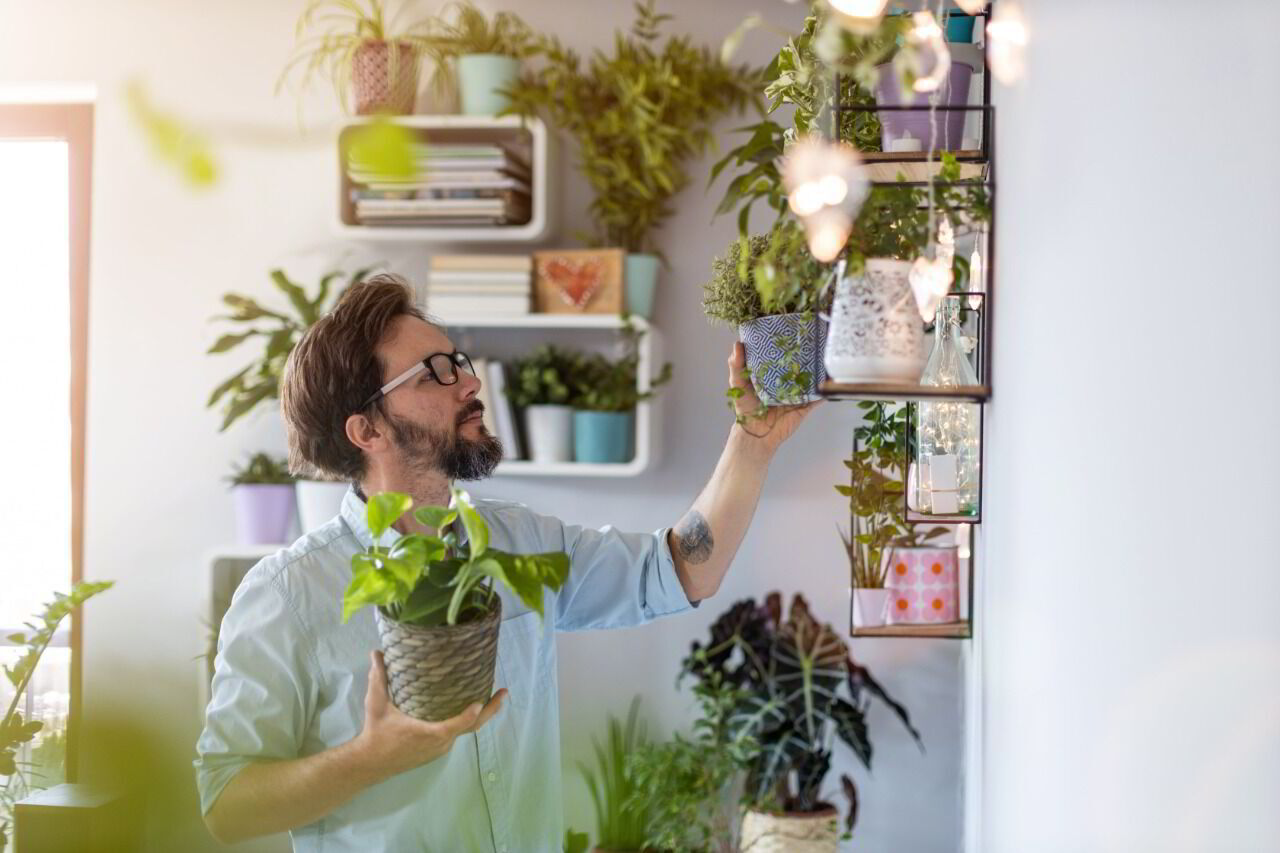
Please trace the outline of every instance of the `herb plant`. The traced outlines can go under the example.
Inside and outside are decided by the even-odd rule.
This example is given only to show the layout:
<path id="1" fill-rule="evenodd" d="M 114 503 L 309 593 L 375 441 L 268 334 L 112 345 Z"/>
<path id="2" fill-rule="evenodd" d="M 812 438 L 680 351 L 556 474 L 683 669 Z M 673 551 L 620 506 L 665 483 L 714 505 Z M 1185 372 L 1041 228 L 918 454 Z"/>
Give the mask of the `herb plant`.
<path id="1" fill-rule="evenodd" d="M 835 741 L 844 742 L 869 770 L 873 756 L 866 715 L 872 697 L 881 700 L 918 743 L 920 734 L 912 727 L 906 709 L 890 697 L 865 668 L 853 661 L 846 643 L 832 627 L 815 619 L 802 596 L 795 595 L 784 621 L 781 595 L 774 591 L 759 606 L 752 598 L 737 602 L 712 625 L 708 644 L 694 643 L 681 671 L 693 674 L 703 684 L 730 684 L 741 696 L 727 722 L 733 737 L 751 737 L 760 747 L 747 769 L 744 797 L 750 807 L 763 811 L 812 813 L 826 807 L 822 786 L 828 773 Z M 840 783 L 850 802 L 845 825 L 851 831 L 856 819 L 856 789 L 851 778 L 843 775 Z"/>
<path id="2" fill-rule="evenodd" d="M 288 469 L 287 459 L 274 457 L 263 452 L 252 455 L 243 465 L 235 467 L 229 480 L 234 485 L 267 484 L 290 484 L 295 481 Z"/>
<path id="3" fill-rule="evenodd" d="M 772 314 L 811 313 L 820 309 L 821 287 L 830 272 L 830 266 L 814 259 L 808 250 L 803 230 L 793 219 L 777 223 L 769 234 L 736 239 L 727 248 L 724 256 L 713 261 L 712 279 L 704 287 L 703 310 L 707 317 L 734 327 Z"/>
<path id="4" fill-rule="evenodd" d="M 343 598 L 343 623 L 365 605 L 378 605 L 391 620 L 421 626 L 453 625 L 482 618 L 490 611 L 498 582 L 515 592 L 524 604 L 542 617 L 544 588 L 558 590 L 568 577 L 570 559 L 563 551 L 519 556 L 489 547 L 490 531 L 465 492 L 454 488 L 450 507 L 422 506 L 413 511 L 413 518 L 424 526 L 443 532 L 439 535 L 403 534 L 391 546 L 379 546 L 377 540 L 412 508 L 412 499 L 404 493 L 388 492 L 372 495 L 367 504 L 367 522 L 376 544 L 352 556 L 352 578 Z M 460 521 L 468 539 L 464 548 L 456 531 L 446 529 Z"/>
<path id="5" fill-rule="evenodd" d="M 636 19 L 629 33 L 616 33 L 612 55 L 596 50 L 586 62 L 552 36 L 539 37 L 535 53 L 544 67 L 528 71 L 509 94 L 512 104 L 508 111 L 526 115 L 543 114 L 578 141 L 581 168 L 595 195 L 589 209 L 597 231 L 588 239 L 592 246 L 619 246 L 631 252 L 654 251 L 653 231 L 671 214 L 670 201 L 688 184 L 687 162 L 704 151 L 712 139 L 711 128 L 715 120 L 748 104 L 758 78 L 749 68 L 727 66 L 710 47 L 694 45 L 688 36 L 671 37 L 659 44 L 660 28 L 672 16 L 656 13 L 653 0 L 644 0 L 635 4 Z"/>
<path id="6" fill-rule="evenodd" d="M 649 819 L 649 805 L 647 801 L 631 802 L 638 789 L 634 776 L 627 773 L 627 761 L 648 743 L 646 728 L 638 722 L 639 696 L 631 704 L 625 724 L 610 715 L 607 722 L 607 736 L 603 744 L 593 737 L 592 742 L 596 760 L 594 769 L 579 762 L 579 767 L 590 793 L 595 813 L 598 838 L 597 847 L 607 850 L 638 851 L 644 847 Z"/>
<path id="7" fill-rule="evenodd" d="M 222 299 L 232 313 L 213 318 L 239 324 L 240 331 L 223 335 L 207 350 L 208 354 L 225 353 L 253 338 L 263 339 L 264 349 L 256 360 L 217 386 L 205 405 L 210 408 L 222 401 L 224 418 L 219 431 L 224 431 L 233 423 L 264 401 L 278 399 L 279 383 L 287 359 L 303 333 L 317 321 L 326 309 L 332 285 L 344 275 L 338 270 L 321 277 L 315 296 L 311 296 L 280 269 L 270 271 L 270 279 L 289 301 L 292 313 L 264 307 L 252 298 L 236 293 L 225 294 Z M 358 283 L 371 269 L 361 269 L 350 276 L 346 286 Z"/>
<path id="8" fill-rule="evenodd" d="M 572 403 L 574 394 L 574 375 L 581 363 L 581 357 L 576 353 L 548 344 L 537 347 L 528 357 L 511 361 L 511 379 L 506 388 L 507 395 L 514 405 L 521 407 L 536 405 L 568 405 Z"/>
<path id="9" fill-rule="evenodd" d="M 8 635 L 7 640 L 26 649 L 14 664 L 3 666 L 5 675 L 15 691 L 0 723 L 0 776 L 7 777 L 0 791 L 0 850 L 5 849 L 8 842 L 12 811 L 15 801 L 27 792 L 26 762 L 18 760 L 18 752 L 22 745 L 33 740 L 45 724 L 37 720 L 25 721 L 18 707 L 39 662 L 63 619 L 88 599 L 110 588 L 114 581 L 98 582 L 82 582 L 75 584 L 69 594 L 55 593 L 54 600 L 46 604 L 38 619 L 40 624 L 25 622 L 26 631 Z"/>

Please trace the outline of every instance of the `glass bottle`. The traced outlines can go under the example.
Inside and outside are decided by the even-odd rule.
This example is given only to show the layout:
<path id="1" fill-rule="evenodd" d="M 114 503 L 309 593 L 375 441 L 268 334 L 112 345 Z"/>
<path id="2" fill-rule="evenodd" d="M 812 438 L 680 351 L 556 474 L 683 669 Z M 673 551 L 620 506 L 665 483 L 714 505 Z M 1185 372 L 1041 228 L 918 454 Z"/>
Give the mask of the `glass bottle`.
<path id="1" fill-rule="evenodd" d="M 914 494 L 913 509 L 924 515 L 978 515 L 979 485 L 979 432 L 980 414 L 978 404 L 959 401 L 920 402 L 916 426 Z M 978 385 L 978 380 L 960 342 L 960 297 L 947 295 L 942 300 L 935 319 L 935 342 L 920 381 L 922 385 L 942 388 Z"/>

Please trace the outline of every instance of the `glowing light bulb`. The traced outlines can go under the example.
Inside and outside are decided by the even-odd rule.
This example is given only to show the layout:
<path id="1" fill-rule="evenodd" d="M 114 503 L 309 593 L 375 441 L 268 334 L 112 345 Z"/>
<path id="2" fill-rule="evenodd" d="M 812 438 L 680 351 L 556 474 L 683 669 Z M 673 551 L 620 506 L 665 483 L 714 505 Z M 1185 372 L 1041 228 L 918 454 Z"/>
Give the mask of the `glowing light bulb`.
<path id="1" fill-rule="evenodd" d="M 789 195 L 788 200 L 790 208 L 797 216 L 806 217 L 818 212 L 824 205 L 823 192 L 819 182 L 809 181 L 795 188 Z"/>
<path id="2" fill-rule="evenodd" d="M 835 19 L 846 28 L 855 32 L 865 33 L 873 31 L 878 24 L 889 0 L 827 0 L 828 5 L 834 14 Z"/>
<path id="3" fill-rule="evenodd" d="M 1026 22 L 1020 6 L 1015 0 L 1001 0 L 995 7 L 987 27 L 988 49 L 988 62 L 994 75 L 1002 84 L 1011 85 L 1019 81 L 1025 71 L 1025 49 L 1028 43 L 1028 32 Z"/>
<path id="4" fill-rule="evenodd" d="M 867 194 L 869 186 L 856 150 L 846 143 L 829 143 L 817 137 L 809 137 L 798 141 L 788 148 L 782 167 L 784 184 L 787 190 L 790 209 L 800 218 L 806 230 L 810 251 L 821 262 L 833 261 L 842 250 L 851 230 L 854 217 Z"/>
<path id="5" fill-rule="evenodd" d="M 951 63 L 950 51 L 946 43 L 942 29 L 930 10 L 913 12 L 911 29 L 907 35 L 907 43 L 914 49 L 909 52 L 909 61 L 915 76 L 912 87 L 917 93 L 935 92 L 947 77 Z"/>
<path id="6" fill-rule="evenodd" d="M 807 240 L 810 252 L 816 260 L 825 263 L 835 260 L 847 243 L 852 227 L 852 218 L 847 215 L 838 207 L 827 207 L 805 221 Z"/>
<path id="7" fill-rule="evenodd" d="M 975 15 L 983 11 L 987 4 L 986 0 L 956 0 L 958 6 L 965 12 L 971 15 Z"/>
<path id="8" fill-rule="evenodd" d="M 826 205 L 839 205 L 848 193 L 848 183 L 839 175 L 832 174 L 819 179 L 818 186 L 822 201 Z"/>
<path id="9" fill-rule="evenodd" d="M 969 290 L 975 293 L 983 293 L 985 285 L 983 276 L 982 259 L 976 244 L 970 258 L 970 279 Z M 970 295 L 967 300 L 971 308 L 978 309 L 983 301 L 983 297 L 976 295 Z"/>

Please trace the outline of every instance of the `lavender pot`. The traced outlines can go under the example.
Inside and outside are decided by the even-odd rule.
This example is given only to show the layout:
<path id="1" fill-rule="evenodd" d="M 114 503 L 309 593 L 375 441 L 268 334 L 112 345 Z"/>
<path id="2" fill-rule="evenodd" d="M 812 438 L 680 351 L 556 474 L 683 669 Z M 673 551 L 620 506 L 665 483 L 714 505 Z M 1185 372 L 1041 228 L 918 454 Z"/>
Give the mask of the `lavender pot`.
<path id="1" fill-rule="evenodd" d="M 235 509 L 238 544 L 248 545 L 284 543 L 295 512 L 295 492 L 293 484 L 241 484 L 232 488 Z"/>
<path id="2" fill-rule="evenodd" d="M 913 137 L 922 141 L 923 150 L 929 150 L 932 135 L 929 111 L 894 111 L 878 111 L 882 127 L 882 144 L 885 151 L 889 151 L 891 141 L 904 137 L 908 132 Z M 903 100 L 898 78 L 891 62 L 877 66 L 879 76 L 875 91 L 876 103 L 881 106 L 907 106 L 928 107 L 931 93 L 908 93 L 913 96 L 907 101 Z M 953 61 L 940 91 L 938 106 L 967 106 L 973 69 L 963 62 Z M 953 151 L 960 150 L 967 112 L 961 110 L 936 111 L 936 139 L 932 147 L 936 150 Z"/>

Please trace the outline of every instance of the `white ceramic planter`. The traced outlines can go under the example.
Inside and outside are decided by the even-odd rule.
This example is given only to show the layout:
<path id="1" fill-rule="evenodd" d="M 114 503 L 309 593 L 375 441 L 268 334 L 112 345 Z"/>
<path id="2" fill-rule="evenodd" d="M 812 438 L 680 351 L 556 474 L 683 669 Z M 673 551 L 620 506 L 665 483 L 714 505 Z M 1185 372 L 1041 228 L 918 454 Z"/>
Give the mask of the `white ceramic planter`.
<path id="1" fill-rule="evenodd" d="M 527 441 L 531 460 L 535 462 L 568 462 L 573 460 L 573 411 L 571 407 L 562 405 L 533 405 L 525 408 L 524 413 Z"/>
<path id="2" fill-rule="evenodd" d="M 891 590 L 884 588 L 854 588 L 852 592 L 852 621 L 855 627 L 878 627 L 886 624 L 887 612 Z"/>
<path id="3" fill-rule="evenodd" d="M 349 487 L 349 483 L 306 480 L 298 480 L 295 485 L 301 531 L 304 535 L 318 528 L 338 515 L 344 495 Z"/>
<path id="4" fill-rule="evenodd" d="M 772 814 L 749 810 L 745 813 L 742 823 L 739 850 L 754 853 L 836 853 L 840 834 L 840 815 L 835 808 L 811 814 Z"/>
<path id="5" fill-rule="evenodd" d="M 908 278 L 911 262 L 885 258 L 866 259 L 864 274 L 857 276 L 846 276 L 838 283 L 824 353 L 824 366 L 829 377 L 836 382 L 917 382 L 924 368 L 926 355 L 923 326 Z"/>

